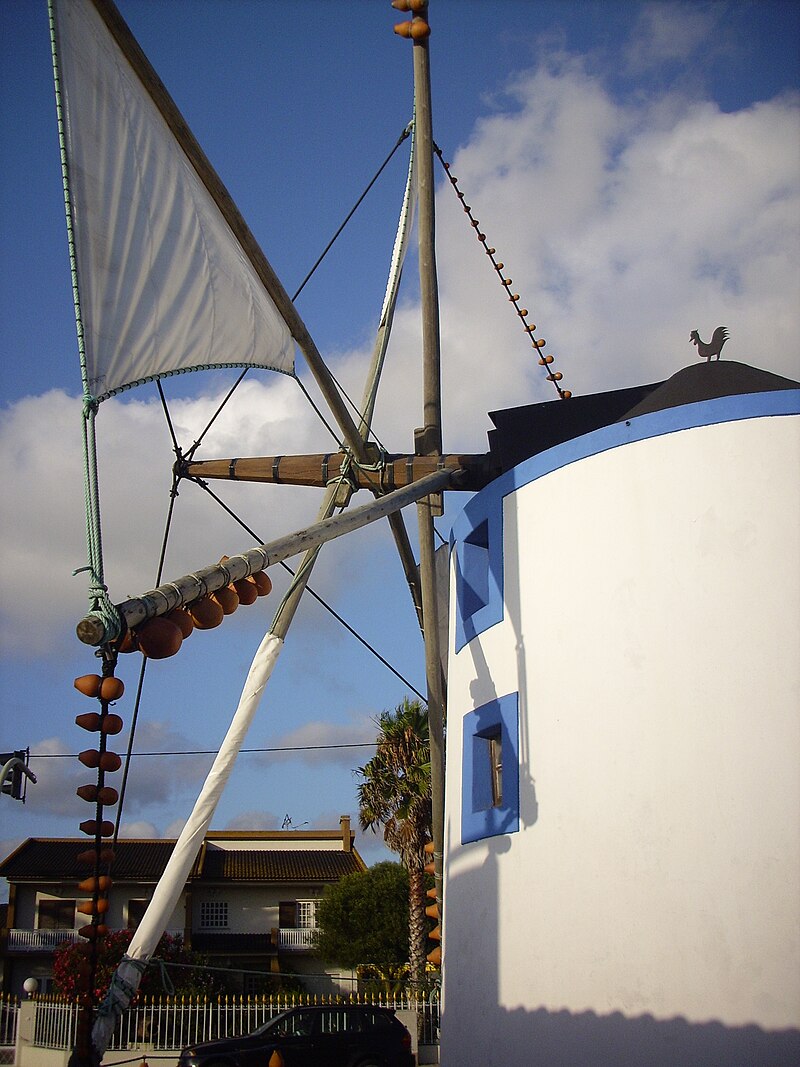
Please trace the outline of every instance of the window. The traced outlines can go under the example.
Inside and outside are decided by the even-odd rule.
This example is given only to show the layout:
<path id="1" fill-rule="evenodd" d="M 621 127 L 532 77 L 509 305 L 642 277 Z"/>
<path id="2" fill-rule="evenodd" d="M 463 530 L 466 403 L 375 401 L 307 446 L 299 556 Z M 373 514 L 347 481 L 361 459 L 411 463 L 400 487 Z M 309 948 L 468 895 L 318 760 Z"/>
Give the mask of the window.
<path id="1" fill-rule="evenodd" d="M 454 523 L 452 538 L 455 556 L 456 600 L 456 618 L 455 651 L 457 652 L 478 635 L 501 620 L 503 616 L 503 563 L 502 556 L 503 530 L 502 497 L 486 489 L 467 505 L 461 517 Z"/>
<path id="2" fill-rule="evenodd" d="M 491 795 L 492 807 L 502 807 L 502 735 L 499 729 L 488 738 L 491 781 Z"/>
<path id="3" fill-rule="evenodd" d="M 37 930 L 71 930 L 75 928 L 76 901 L 72 899 L 43 899 L 39 901 L 38 909 Z"/>
<path id="4" fill-rule="evenodd" d="M 480 840 L 487 837 L 519 831 L 518 695 L 512 694 L 488 703 L 464 716 L 462 746 L 462 843 Z"/>
<path id="5" fill-rule="evenodd" d="M 462 586 L 461 591 L 461 607 L 464 616 L 472 616 L 489 602 L 489 527 L 488 520 L 484 520 L 466 537 L 462 546 L 461 561 Z"/>
<path id="6" fill-rule="evenodd" d="M 298 900 L 296 908 L 296 926 L 299 928 L 317 928 L 317 914 L 318 900 Z"/>
<path id="7" fill-rule="evenodd" d="M 131 930 L 136 929 L 139 925 L 149 902 L 147 899 L 130 899 L 127 904 L 127 928 Z"/>
<path id="8" fill-rule="evenodd" d="M 200 903 L 200 925 L 201 929 L 220 929 L 228 927 L 228 903 L 224 901 L 205 901 Z"/>

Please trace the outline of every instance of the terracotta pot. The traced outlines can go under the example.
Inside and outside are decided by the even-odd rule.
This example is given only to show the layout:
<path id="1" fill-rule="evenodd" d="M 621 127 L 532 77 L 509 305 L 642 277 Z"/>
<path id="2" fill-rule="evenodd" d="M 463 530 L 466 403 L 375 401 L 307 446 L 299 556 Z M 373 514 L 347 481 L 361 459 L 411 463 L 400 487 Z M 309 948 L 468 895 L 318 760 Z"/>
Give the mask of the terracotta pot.
<path id="1" fill-rule="evenodd" d="M 258 596 L 258 588 L 252 576 L 232 583 L 241 603 L 247 606 L 255 602 Z"/>
<path id="2" fill-rule="evenodd" d="M 267 573 L 263 571 L 260 571 L 255 573 L 251 576 L 257 587 L 259 596 L 266 596 L 272 591 L 272 582 Z"/>
<path id="3" fill-rule="evenodd" d="M 222 622 L 224 615 L 223 609 L 217 601 L 209 597 L 204 597 L 194 602 L 188 609 L 195 627 L 202 630 L 214 628 Z"/>
<path id="4" fill-rule="evenodd" d="M 227 586 L 217 590 L 211 594 L 211 598 L 219 603 L 225 615 L 229 615 L 235 612 L 239 605 L 239 598 L 235 589 L 231 586 Z"/>
<path id="5" fill-rule="evenodd" d="M 163 617 L 157 617 L 149 620 L 137 629 L 137 635 L 139 647 L 143 654 L 149 658 L 156 659 L 168 658 L 177 653 L 181 646 L 183 638 L 179 626 Z"/>
<path id="6" fill-rule="evenodd" d="M 181 607 L 175 609 L 164 616 L 168 621 L 172 622 L 178 626 L 184 640 L 193 632 L 194 624 L 188 611 Z"/>
<path id="7" fill-rule="evenodd" d="M 91 674 L 78 677 L 74 681 L 74 687 L 80 692 L 88 697 L 98 697 L 103 679 L 99 675 Z"/>
<path id="8" fill-rule="evenodd" d="M 99 690 L 100 699 L 107 702 L 115 701 L 121 698 L 124 692 L 124 684 L 119 678 L 113 677 L 105 677 L 102 680 Z"/>

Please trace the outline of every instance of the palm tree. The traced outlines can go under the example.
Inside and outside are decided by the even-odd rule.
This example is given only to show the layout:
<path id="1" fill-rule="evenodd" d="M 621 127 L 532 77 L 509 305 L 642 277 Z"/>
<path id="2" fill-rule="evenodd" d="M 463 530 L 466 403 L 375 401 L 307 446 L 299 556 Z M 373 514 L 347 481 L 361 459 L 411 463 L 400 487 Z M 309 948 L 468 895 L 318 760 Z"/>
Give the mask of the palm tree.
<path id="1" fill-rule="evenodd" d="M 409 875 L 409 960 L 412 986 L 418 986 L 424 978 L 426 933 L 424 868 L 425 860 L 424 846 L 431 838 L 431 796 L 428 713 L 421 702 L 406 699 L 393 711 L 383 711 L 375 721 L 379 729 L 375 756 L 356 772 L 361 781 L 358 787 L 359 817 L 362 830 L 382 828 L 386 845 L 399 856 Z"/>

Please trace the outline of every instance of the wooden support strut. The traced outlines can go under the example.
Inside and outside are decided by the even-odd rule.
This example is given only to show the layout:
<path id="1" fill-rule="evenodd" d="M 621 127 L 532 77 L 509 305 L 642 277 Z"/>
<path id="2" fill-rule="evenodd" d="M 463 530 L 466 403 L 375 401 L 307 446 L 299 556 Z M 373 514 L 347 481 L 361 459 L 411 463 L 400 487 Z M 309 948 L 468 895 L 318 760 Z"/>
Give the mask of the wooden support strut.
<path id="1" fill-rule="evenodd" d="M 365 488 L 381 495 L 409 485 L 439 469 L 461 472 L 447 488 L 456 490 L 474 492 L 484 487 L 498 473 L 490 465 L 490 455 L 466 455 L 422 456 L 399 454 L 383 455 L 380 461 L 366 466 L 351 462 L 346 452 L 292 456 L 260 457 L 193 461 L 183 464 L 178 473 L 187 478 L 235 480 L 239 481 L 324 487 L 341 478 L 343 465 L 347 468 L 345 476 L 354 490 Z"/>

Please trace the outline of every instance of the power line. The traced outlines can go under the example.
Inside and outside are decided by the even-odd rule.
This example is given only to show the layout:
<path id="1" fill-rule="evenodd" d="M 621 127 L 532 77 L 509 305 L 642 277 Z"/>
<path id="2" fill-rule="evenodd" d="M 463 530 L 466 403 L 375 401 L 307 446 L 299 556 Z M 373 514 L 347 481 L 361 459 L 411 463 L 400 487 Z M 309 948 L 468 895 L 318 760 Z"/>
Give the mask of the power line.
<path id="1" fill-rule="evenodd" d="M 318 751 L 364 748 L 374 748 L 377 741 L 322 745 L 308 745 L 247 748 L 240 749 L 242 754 Z M 132 758 L 141 757 L 188 755 L 217 755 L 218 749 L 209 750 L 167 750 L 132 753 Z M 77 758 L 79 753 L 30 753 L 30 759 L 67 758 Z"/>

